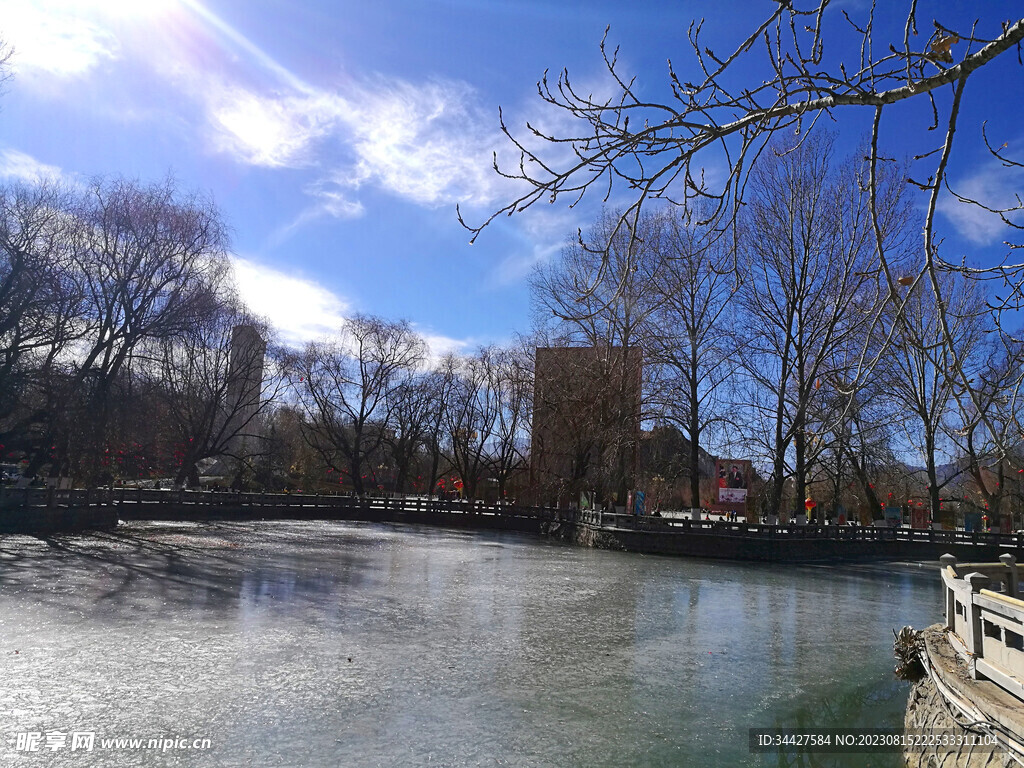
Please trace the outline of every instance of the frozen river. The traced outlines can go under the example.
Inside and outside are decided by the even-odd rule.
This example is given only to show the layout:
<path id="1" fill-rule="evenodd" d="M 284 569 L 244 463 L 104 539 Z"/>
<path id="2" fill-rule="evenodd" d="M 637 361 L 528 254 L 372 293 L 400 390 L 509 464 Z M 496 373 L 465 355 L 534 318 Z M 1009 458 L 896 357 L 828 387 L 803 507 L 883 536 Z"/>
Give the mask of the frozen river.
<path id="1" fill-rule="evenodd" d="M 116 533 L 42 540 L 16 536 L 0 537 L 0 766 L 37 766 L 671 766 L 776 765 L 777 758 L 748 752 L 747 729 L 782 726 L 899 726 L 908 687 L 892 678 L 892 628 L 925 626 L 941 619 L 939 578 L 935 565 L 788 567 L 667 558 L 573 548 L 521 536 L 371 524 L 272 522 L 266 523 L 125 525 Z M 865 765 L 865 755 L 829 755 L 822 765 Z M 870 765 L 898 765 L 897 756 L 870 756 Z"/>

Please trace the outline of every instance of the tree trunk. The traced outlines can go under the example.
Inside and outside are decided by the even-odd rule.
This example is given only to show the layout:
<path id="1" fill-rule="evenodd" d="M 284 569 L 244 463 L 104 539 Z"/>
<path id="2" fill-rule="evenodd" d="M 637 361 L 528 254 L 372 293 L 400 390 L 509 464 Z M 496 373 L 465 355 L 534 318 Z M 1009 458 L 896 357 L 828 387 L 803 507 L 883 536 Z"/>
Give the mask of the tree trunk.
<path id="1" fill-rule="evenodd" d="M 700 458 L 699 454 L 700 424 L 698 409 L 699 396 L 698 389 L 696 348 L 691 347 L 690 394 L 689 423 L 688 427 L 690 442 L 689 461 L 691 504 L 692 508 L 699 509 L 703 506 L 700 499 Z"/>

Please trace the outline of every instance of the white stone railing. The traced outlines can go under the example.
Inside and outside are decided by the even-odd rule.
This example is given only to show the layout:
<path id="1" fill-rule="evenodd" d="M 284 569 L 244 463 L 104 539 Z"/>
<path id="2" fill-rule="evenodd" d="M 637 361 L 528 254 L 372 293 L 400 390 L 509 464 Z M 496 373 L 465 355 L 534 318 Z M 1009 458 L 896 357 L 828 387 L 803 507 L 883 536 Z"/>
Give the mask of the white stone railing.
<path id="1" fill-rule="evenodd" d="M 1024 600 L 1019 599 L 1020 568 L 1012 554 L 1004 554 L 998 563 L 978 563 L 958 564 L 954 555 L 945 555 L 940 559 L 945 600 L 945 621 L 951 644 L 966 662 L 971 677 L 988 679 L 1018 698 L 1024 699 Z"/>

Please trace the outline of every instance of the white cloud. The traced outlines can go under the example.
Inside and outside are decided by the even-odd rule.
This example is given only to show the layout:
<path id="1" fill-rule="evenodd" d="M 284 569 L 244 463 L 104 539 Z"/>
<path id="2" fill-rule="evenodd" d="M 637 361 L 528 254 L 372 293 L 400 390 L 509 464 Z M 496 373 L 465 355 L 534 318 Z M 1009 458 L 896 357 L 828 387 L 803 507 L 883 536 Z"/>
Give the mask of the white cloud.
<path id="1" fill-rule="evenodd" d="M 318 201 L 317 205 L 314 210 L 316 215 L 326 215 L 336 218 L 345 219 L 361 217 L 365 211 L 364 206 L 358 201 L 353 201 L 339 191 L 330 189 L 320 188 L 310 192 Z"/>
<path id="2" fill-rule="evenodd" d="M 288 239 L 291 234 L 312 221 L 325 217 L 337 219 L 352 219 L 361 217 L 366 210 L 360 201 L 354 200 L 336 188 L 332 188 L 328 182 L 318 182 L 307 187 L 304 191 L 315 199 L 314 203 L 300 212 L 292 221 L 276 229 L 269 237 L 267 243 L 268 247 L 276 248 Z"/>
<path id="3" fill-rule="evenodd" d="M 395 194 L 422 205 L 432 206 L 455 203 L 488 204 L 494 199 L 501 181 L 490 166 L 492 147 L 498 143 L 496 131 L 491 127 L 495 120 L 486 121 L 473 105 L 474 93 L 467 83 L 440 81 L 416 84 L 405 81 L 379 79 L 361 87 L 345 101 L 351 106 L 340 118 L 352 135 L 352 147 L 358 158 L 350 183 L 357 185 L 370 181 Z"/>
<path id="4" fill-rule="evenodd" d="M 463 81 L 425 79 L 419 82 L 377 76 L 344 78 L 339 85 L 314 85 L 302 79 L 197 0 L 49 0 L 42 4 L 27 4 L 22 0 L 0 0 L 1 31 L 18 49 L 18 66 L 33 67 L 61 77 L 85 74 L 104 60 L 139 56 L 166 81 L 194 99 L 203 109 L 200 127 L 211 150 L 229 155 L 242 164 L 271 168 L 317 168 L 318 183 L 305 187 L 313 202 L 292 227 L 322 216 L 350 218 L 364 213 L 356 191 L 369 185 L 422 206 L 464 205 L 490 207 L 506 184 L 491 168 L 492 148 L 506 149 L 494 113 L 481 111 L 475 91 Z M 178 29 L 178 34 L 155 34 L 155 30 Z M 144 49 L 138 40 L 154 41 Z M 148 25 L 147 35 L 134 34 Z"/>
<path id="5" fill-rule="evenodd" d="M 295 276 L 241 257 L 234 257 L 233 261 L 239 293 L 249 308 L 257 314 L 267 318 L 280 333 L 285 344 L 299 346 L 329 334 L 338 333 L 349 307 L 347 302 L 315 281 Z"/>
<path id="6" fill-rule="evenodd" d="M 313 143 L 330 131 L 337 118 L 337 103 L 329 97 L 296 95 L 287 97 L 263 96 L 239 86 L 226 85 L 207 91 L 207 106 L 210 122 L 214 130 L 214 145 L 217 150 L 233 155 L 241 162 L 256 165 L 274 167 L 295 167 L 305 165 L 310 161 L 309 151 Z"/>
<path id="7" fill-rule="evenodd" d="M 202 91 L 216 151 L 228 153 L 241 163 L 271 167 L 302 167 L 311 165 L 318 156 L 327 168 L 319 185 L 355 189 L 371 184 L 412 202 L 430 207 L 458 202 L 483 205 L 495 200 L 501 180 L 490 167 L 491 145 L 497 143 L 496 132 L 483 126 L 489 125 L 472 106 L 472 90 L 464 83 L 435 81 L 423 84 L 380 79 L 336 93 L 307 86 L 286 95 L 262 93 L 230 82 L 213 87 L 195 77 L 193 87 Z M 357 203 L 341 193 L 325 194 L 318 188 L 319 212 L 347 218 L 362 212 Z M 343 160 L 327 159 L 333 146 L 338 146 Z"/>
<path id="8" fill-rule="evenodd" d="M 63 178 L 62 169 L 56 166 L 43 163 L 23 152 L 12 149 L 2 149 L 0 153 L 0 176 L 25 182 L 36 183 L 47 180 L 58 180 Z"/>
<path id="9" fill-rule="evenodd" d="M 13 67 L 17 71 L 37 70 L 56 77 L 70 77 L 84 74 L 106 59 L 115 59 L 119 56 L 120 44 L 115 34 L 80 13 L 84 8 L 74 3 L 52 3 L 46 7 L 27 3 L 23 0 L 0 1 L 0 15 L 4 40 L 14 47 Z"/>
<path id="10" fill-rule="evenodd" d="M 1000 164 L 989 163 L 976 174 L 951 184 L 952 188 L 961 196 L 979 201 L 990 208 L 1010 208 L 1022 204 L 1018 197 L 1024 181 L 1024 172 L 1005 169 Z M 939 200 L 937 208 L 954 226 L 962 237 L 977 245 L 989 245 L 1007 238 L 1009 230 L 997 215 L 969 203 L 963 203 L 947 193 Z M 1022 212 L 1018 211 L 1007 216 L 1013 221 L 1024 224 Z"/>
<path id="11" fill-rule="evenodd" d="M 346 315 L 352 309 L 347 301 L 313 280 L 296 276 L 235 255 L 232 260 L 239 293 L 245 303 L 254 313 L 267 319 L 280 334 L 284 344 L 297 347 L 337 334 L 343 329 Z M 449 352 L 463 354 L 476 344 L 472 339 L 459 339 L 414 327 L 428 347 L 428 364 L 432 365 Z"/>
<path id="12" fill-rule="evenodd" d="M 449 353 L 462 354 L 473 345 L 473 341 L 469 339 L 457 339 L 439 334 L 428 332 L 418 331 L 426 344 L 429 351 L 428 355 L 431 363 L 436 363 L 440 358 Z"/>
<path id="13" fill-rule="evenodd" d="M 227 74 L 233 67 L 226 67 L 214 78 L 208 69 L 191 68 L 189 57 L 168 57 L 161 62 L 165 74 L 200 101 L 206 113 L 213 149 L 246 164 L 282 168 L 322 166 L 321 183 L 351 190 L 369 184 L 426 207 L 461 203 L 487 205 L 495 199 L 502 181 L 490 166 L 492 147 L 503 146 L 495 115 L 484 115 L 475 104 L 475 91 L 465 82 L 442 80 L 415 82 L 394 78 L 348 79 L 338 88 L 319 87 L 302 80 L 218 16 L 191 0 L 185 4 L 224 50 L 256 66 L 248 75 L 257 77 L 248 84 Z M 348 194 L 327 194 L 315 189 L 316 213 L 349 218 L 362 212 Z"/>

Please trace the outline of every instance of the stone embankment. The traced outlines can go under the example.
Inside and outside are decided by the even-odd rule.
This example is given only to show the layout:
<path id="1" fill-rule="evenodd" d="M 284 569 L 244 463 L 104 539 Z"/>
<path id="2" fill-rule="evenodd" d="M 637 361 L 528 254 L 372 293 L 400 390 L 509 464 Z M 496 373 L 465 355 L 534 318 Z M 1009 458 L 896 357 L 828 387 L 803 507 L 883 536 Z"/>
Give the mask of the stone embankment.
<path id="1" fill-rule="evenodd" d="M 641 553 L 751 561 L 793 563 L 826 563 L 867 560 L 933 560 L 948 552 L 967 561 L 994 561 L 1008 552 L 1024 562 L 1024 537 L 989 533 L 898 528 L 802 525 L 783 526 L 741 522 L 722 522 L 679 520 L 619 514 L 580 512 L 572 530 L 557 531 L 561 538 L 585 546 Z"/>
<path id="2" fill-rule="evenodd" d="M 70 507 L 58 507 L 26 508 L 15 507 L 11 508 L 0 508 L 0 534 L 24 534 L 42 536 L 64 533 L 74 533 L 91 530 L 110 530 L 116 528 L 118 521 L 118 513 L 114 508 L 91 507 L 80 508 Z"/>
<path id="3" fill-rule="evenodd" d="M 905 752 L 904 761 L 907 768 L 989 768 L 1024 765 L 1024 752 L 1018 752 L 1020 735 L 1024 733 L 1024 703 L 990 681 L 973 679 L 947 639 L 944 625 L 937 624 L 923 631 L 925 650 L 922 661 L 927 673 L 911 689 L 905 717 L 905 727 L 909 733 L 948 734 L 954 737 L 962 736 L 967 741 L 994 736 L 999 743 L 998 747 L 961 746 L 956 748 L 936 747 Z"/>

